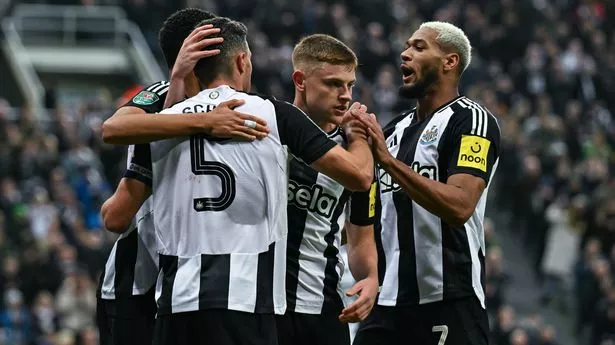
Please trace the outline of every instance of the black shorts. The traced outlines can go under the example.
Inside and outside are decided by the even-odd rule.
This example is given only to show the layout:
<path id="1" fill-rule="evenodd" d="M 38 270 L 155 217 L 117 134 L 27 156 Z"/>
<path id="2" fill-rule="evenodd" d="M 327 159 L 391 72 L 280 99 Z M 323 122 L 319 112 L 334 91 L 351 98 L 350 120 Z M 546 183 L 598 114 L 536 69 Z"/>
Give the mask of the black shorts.
<path id="1" fill-rule="evenodd" d="M 418 306 L 404 307 L 388 307 L 376 305 L 366 320 L 362 322 L 355 338 L 353 345 L 404 345 L 410 344 L 433 345 L 487 345 L 489 329 L 488 318 L 486 310 L 482 308 L 477 298 L 469 297 L 452 301 L 436 302 Z"/>
<path id="2" fill-rule="evenodd" d="M 215 345 L 277 345 L 277 340 L 275 318 L 273 314 L 258 314 L 220 309 L 209 309 L 197 311 L 158 316 L 155 327 L 154 336 L 154 345 L 196 345 L 200 344 Z"/>
<path id="3" fill-rule="evenodd" d="M 350 337 L 348 325 L 343 323 L 338 320 L 338 315 L 332 313 L 319 315 L 298 313 L 287 310 L 286 314 L 276 316 L 278 335 L 278 341 L 279 345 L 350 345 Z"/>
<path id="4" fill-rule="evenodd" d="M 97 306 L 97 320 L 99 331 L 100 345 L 123 345 L 144 344 L 148 345 L 152 344 L 152 338 L 154 327 L 156 310 L 157 308 L 154 296 L 154 287 L 151 291 L 144 295 L 114 300 L 105 300 L 98 297 Z"/>

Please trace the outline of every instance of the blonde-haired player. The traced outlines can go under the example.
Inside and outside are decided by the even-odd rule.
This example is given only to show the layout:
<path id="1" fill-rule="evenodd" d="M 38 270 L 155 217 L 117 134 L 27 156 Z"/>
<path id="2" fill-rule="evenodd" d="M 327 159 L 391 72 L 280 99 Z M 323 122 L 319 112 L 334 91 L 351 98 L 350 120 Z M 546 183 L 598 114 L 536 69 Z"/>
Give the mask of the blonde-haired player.
<path id="1" fill-rule="evenodd" d="M 377 273 L 377 257 L 373 232 L 373 223 L 375 212 L 376 185 L 362 193 L 352 193 L 338 183 L 324 175 L 320 174 L 298 159 L 294 158 L 290 161 L 289 175 L 287 275 L 286 283 L 287 299 L 287 313 L 277 319 L 279 345 L 342 345 L 351 343 L 347 322 L 358 322 L 368 315 L 374 303 L 378 288 Z M 296 46 L 292 55 L 294 71 L 292 77 L 295 87 L 294 105 L 304 111 L 331 139 L 345 147 L 352 136 L 347 137 L 341 127 L 350 105 L 358 60 L 352 50 L 336 38 L 326 35 L 318 34 L 303 38 Z M 341 244 L 341 232 L 345 225 L 348 236 L 350 269 L 357 282 L 351 289 L 345 292 L 341 290 L 340 283 L 345 264 L 339 251 Z M 359 296 L 355 302 L 345 308 L 341 298 L 344 293 Z"/>

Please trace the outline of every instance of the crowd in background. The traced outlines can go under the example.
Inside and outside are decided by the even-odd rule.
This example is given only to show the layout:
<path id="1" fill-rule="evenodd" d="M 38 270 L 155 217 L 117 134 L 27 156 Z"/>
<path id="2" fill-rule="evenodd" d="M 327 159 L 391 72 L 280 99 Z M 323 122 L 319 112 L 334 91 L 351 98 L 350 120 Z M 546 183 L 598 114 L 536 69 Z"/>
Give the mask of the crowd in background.
<path id="1" fill-rule="evenodd" d="M 518 317 L 506 298 L 506 284 L 511 278 L 503 265 L 506 255 L 496 241 L 498 231 L 512 231 L 523 238 L 524 250 L 534 263 L 535 273 L 542 283 L 542 303 L 561 307 L 573 314 L 581 344 L 598 345 L 615 344 L 615 177 L 615 33 L 615 2 L 607 0 L 491 0 L 487 1 L 435 0 L 382 0 L 340 1 L 310 0 L 187 0 L 183 5 L 199 7 L 243 21 L 248 26 L 254 66 L 253 85 L 256 91 L 292 101 L 292 91 L 290 58 L 293 45 L 304 33 L 329 33 L 341 39 L 357 52 L 360 62 L 358 82 L 354 89 L 354 97 L 367 105 L 383 124 L 412 103 L 396 96 L 400 84 L 399 55 L 412 31 L 424 20 L 445 20 L 464 28 L 474 48 L 473 62 L 462 78 L 461 93 L 481 102 L 498 117 L 502 133 L 502 149 L 497 178 L 492 185 L 494 208 L 506 215 L 508 220 L 486 221 L 487 303 L 492 319 L 492 345 L 556 345 L 556 331 L 537 317 Z M 101 122 L 114 111 L 114 100 L 103 92 L 98 98 L 85 100 L 79 109 L 52 108 L 42 119 L 26 107 L 15 109 L 0 99 L 0 344 L 96 344 L 95 315 L 97 281 L 114 238 L 102 229 L 98 212 L 103 201 L 111 194 L 122 173 L 125 148 L 103 144 L 100 132 Z M 162 59 L 157 43 L 157 32 L 164 18 L 182 5 L 179 1 L 149 0 L 31 1 L 24 2 L 52 3 L 111 4 L 124 6 L 129 17 L 140 25 L 153 51 Z"/>

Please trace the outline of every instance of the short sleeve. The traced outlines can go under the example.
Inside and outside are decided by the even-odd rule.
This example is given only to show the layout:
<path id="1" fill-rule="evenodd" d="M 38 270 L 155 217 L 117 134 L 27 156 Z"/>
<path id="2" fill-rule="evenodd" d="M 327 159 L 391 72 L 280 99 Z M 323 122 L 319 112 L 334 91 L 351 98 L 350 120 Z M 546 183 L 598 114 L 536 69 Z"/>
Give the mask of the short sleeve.
<path id="1" fill-rule="evenodd" d="M 376 203 L 378 196 L 378 185 L 375 180 L 371 185 L 370 189 L 364 192 L 353 192 L 350 199 L 349 222 L 355 225 L 362 226 L 373 225 L 376 217 Z"/>
<path id="2" fill-rule="evenodd" d="M 135 179 L 142 182 L 152 188 L 152 179 L 153 175 L 152 171 L 151 154 L 149 144 L 140 144 L 138 145 L 130 145 L 128 152 L 128 167 L 123 177 Z"/>
<path id="3" fill-rule="evenodd" d="M 165 81 L 159 81 L 144 88 L 123 106 L 130 106 L 137 107 L 143 110 L 147 113 L 156 113 L 163 110 L 167 94 L 170 84 Z"/>
<path id="4" fill-rule="evenodd" d="M 448 126 L 450 129 L 446 143 L 451 146 L 447 175 L 449 177 L 455 174 L 461 173 L 465 173 L 480 177 L 488 183 L 495 163 L 499 157 L 500 145 L 500 130 L 495 117 L 483 108 L 478 105 L 473 105 L 466 108 L 462 108 L 455 113 L 451 119 Z"/>
<path id="5" fill-rule="evenodd" d="M 310 119 L 299 109 L 289 103 L 276 100 L 271 100 L 275 108 L 277 124 L 281 143 L 287 146 L 292 154 L 304 161 L 308 165 L 320 158 L 337 145 L 334 141 L 330 140 L 324 132 Z"/>

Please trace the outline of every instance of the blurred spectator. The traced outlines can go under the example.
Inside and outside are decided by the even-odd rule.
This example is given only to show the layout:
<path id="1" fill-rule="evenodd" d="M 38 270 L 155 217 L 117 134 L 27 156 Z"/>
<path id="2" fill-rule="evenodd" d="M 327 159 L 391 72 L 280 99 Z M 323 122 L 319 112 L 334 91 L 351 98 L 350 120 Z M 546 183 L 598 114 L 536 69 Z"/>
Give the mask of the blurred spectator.
<path id="1" fill-rule="evenodd" d="M 87 328 L 95 326 L 96 295 L 95 286 L 84 271 L 78 270 L 76 272 L 72 272 L 68 275 L 60 289 L 57 296 L 57 311 L 61 318 L 61 328 L 73 331 L 78 334 Z"/>

